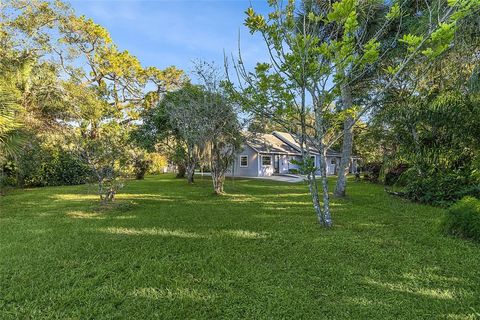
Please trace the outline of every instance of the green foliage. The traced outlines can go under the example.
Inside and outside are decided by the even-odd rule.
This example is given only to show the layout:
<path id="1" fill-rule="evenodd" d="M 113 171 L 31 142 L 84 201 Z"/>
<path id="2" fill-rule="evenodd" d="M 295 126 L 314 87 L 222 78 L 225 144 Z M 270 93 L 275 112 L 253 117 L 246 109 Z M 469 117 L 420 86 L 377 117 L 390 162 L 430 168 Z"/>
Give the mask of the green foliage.
<path id="1" fill-rule="evenodd" d="M 401 10 L 400 6 L 398 2 L 396 2 L 391 6 L 389 11 L 386 16 L 387 19 L 392 20 L 399 18 L 401 15 Z"/>
<path id="2" fill-rule="evenodd" d="M 245 25 L 249 28 L 251 33 L 253 34 L 254 32 L 263 30 L 266 28 L 266 24 L 265 20 L 263 16 L 256 13 L 252 7 L 249 7 L 246 11 L 247 18 L 245 21 Z"/>
<path id="3" fill-rule="evenodd" d="M 408 170 L 401 176 L 400 180 L 405 186 L 406 197 L 414 201 L 441 206 L 447 206 L 467 195 L 480 197 L 480 180 L 475 178 L 469 170 L 440 170 L 431 169 L 422 171 L 421 175 L 416 167 Z"/>
<path id="4" fill-rule="evenodd" d="M 406 44 L 407 46 L 407 51 L 411 53 L 415 52 L 418 48 L 423 40 L 423 38 L 422 36 L 418 36 L 411 34 L 405 34 L 399 41 Z"/>
<path id="5" fill-rule="evenodd" d="M 409 166 L 410 165 L 406 164 L 401 163 L 392 168 L 389 168 L 387 172 L 385 172 L 384 177 L 384 184 L 388 186 L 396 185 L 400 185 L 402 184 L 400 180 L 402 175 L 408 170 Z"/>
<path id="6" fill-rule="evenodd" d="M 37 187 L 61 185 L 73 185 L 82 184 L 90 181 L 91 173 L 89 168 L 86 163 L 73 152 L 62 148 L 57 145 L 51 144 L 40 144 L 34 141 L 24 148 L 19 158 L 14 164 L 15 170 L 12 170 L 9 175 L 19 185 L 23 187 Z"/>
<path id="7" fill-rule="evenodd" d="M 465 197 L 447 209 L 447 214 L 442 222 L 441 228 L 445 234 L 479 242 L 480 242 L 480 201 L 478 198 L 470 197 Z"/>
<path id="8" fill-rule="evenodd" d="M 158 153 L 150 153 L 151 166 L 149 168 L 148 173 L 151 174 L 160 174 L 164 173 L 164 168 L 168 166 L 168 160 L 166 156 L 162 154 Z"/>
<path id="9" fill-rule="evenodd" d="M 133 172 L 136 180 L 143 180 L 146 174 L 149 170 L 153 163 L 152 159 L 151 159 L 149 154 L 145 151 L 136 147 L 135 149 L 129 151 L 129 156 L 130 160 L 129 161 L 133 168 Z"/>
<path id="10" fill-rule="evenodd" d="M 376 40 L 378 39 L 372 38 L 365 45 L 363 54 L 362 59 L 362 63 L 365 64 L 372 64 L 376 62 L 379 56 L 380 42 Z"/>
<path id="11" fill-rule="evenodd" d="M 456 29 L 456 22 L 450 23 L 440 23 L 438 29 L 433 32 L 427 42 L 428 47 L 421 52 L 426 56 L 431 59 L 440 56 L 451 44 L 454 38 L 455 33 Z"/>
<path id="12" fill-rule="evenodd" d="M 368 181 L 376 183 L 379 182 L 381 173 L 382 171 L 382 163 L 378 162 L 370 162 L 368 163 L 367 163 L 362 166 L 362 170 L 364 174 L 364 179 Z"/>
<path id="13" fill-rule="evenodd" d="M 128 175 L 128 150 L 131 147 L 128 142 L 128 131 L 117 122 L 112 121 L 81 129 L 85 130 L 80 134 L 75 135 L 74 145 L 77 153 L 88 166 L 92 174 L 92 179 L 98 183 L 98 192 L 100 199 L 107 203 L 114 200 L 116 194 L 124 185 L 124 180 Z"/>
<path id="14" fill-rule="evenodd" d="M 294 169 L 294 171 L 303 175 L 310 175 L 314 174 L 319 170 L 316 166 L 314 158 L 310 156 L 306 155 L 303 160 L 296 160 L 294 159 L 290 161 L 290 162 L 298 167 L 298 169 Z"/>
<path id="15" fill-rule="evenodd" d="M 182 71 L 172 66 L 162 70 L 152 67 L 143 68 L 139 60 L 128 51 L 120 50 L 113 42 L 107 29 L 85 16 L 78 16 L 64 1 L 32 0 L 6 1 L 0 5 L 0 164 L 3 168 L 6 162 L 14 168 L 14 174 L 9 170 L 8 183 L 14 181 L 23 186 L 37 186 L 84 183 L 88 178 L 98 182 L 100 194 L 110 193 L 105 198 L 113 197 L 127 171 L 128 161 L 139 163 L 135 157 L 129 159 L 125 150 L 132 140 L 128 136 L 142 112 L 157 104 L 166 92 L 176 89 L 188 80 Z M 57 143 L 67 145 L 63 148 L 50 144 L 59 135 L 74 139 L 57 139 Z M 20 144 L 21 133 L 28 134 L 31 143 Z"/>
<path id="16" fill-rule="evenodd" d="M 18 115 L 21 111 L 20 107 L 17 103 L 18 93 L 15 87 L 9 83 L 8 79 L 4 79 L 0 78 L 0 165 L 6 161 L 8 157 L 18 154 L 20 148 L 24 141 L 22 132 L 23 124 L 19 119 Z"/>

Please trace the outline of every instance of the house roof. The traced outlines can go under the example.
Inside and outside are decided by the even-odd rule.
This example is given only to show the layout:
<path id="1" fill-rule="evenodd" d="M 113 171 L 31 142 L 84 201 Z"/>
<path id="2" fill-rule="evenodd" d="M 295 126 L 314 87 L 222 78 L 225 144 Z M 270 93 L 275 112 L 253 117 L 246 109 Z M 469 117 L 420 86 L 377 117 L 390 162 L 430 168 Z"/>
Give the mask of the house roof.
<path id="1" fill-rule="evenodd" d="M 291 155 L 300 155 L 300 153 L 293 147 L 284 141 L 272 134 L 252 133 L 250 132 L 245 134 L 246 136 L 246 141 L 249 146 L 259 153 L 271 153 Z"/>
<path id="2" fill-rule="evenodd" d="M 299 152 L 301 151 L 300 144 L 296 141 L 300 141 L 298 137 L 286 132 L 273 131 L 273 135 L 275 136 L 279 139 L 283 141 L 294 148 Z M 311 142 L 307 141 L 307 145 L 310 153 L 319 155 L 319 153 L 317 149 Z M 334 150 L 329 148 L 327 151 L 327 156 L 340 156 L 340 153 Z"/>
<path id="3" fill-rule="evenodd" d="M 271 153 L 291 155 L 301 155 L 301 149 L 296 136 L 286 132 L 273 131 L 273 134 L 269 134 L 246 132 L 245 135 L 247 144 L 257 152 L 260 153 Z M 308 142 L 309 153 L 318 155 L 319 154 L 317 150 L 311 142 Z M 332 149 L 327 149 L 327 156 L 339 157 L 340 153 Z"/>

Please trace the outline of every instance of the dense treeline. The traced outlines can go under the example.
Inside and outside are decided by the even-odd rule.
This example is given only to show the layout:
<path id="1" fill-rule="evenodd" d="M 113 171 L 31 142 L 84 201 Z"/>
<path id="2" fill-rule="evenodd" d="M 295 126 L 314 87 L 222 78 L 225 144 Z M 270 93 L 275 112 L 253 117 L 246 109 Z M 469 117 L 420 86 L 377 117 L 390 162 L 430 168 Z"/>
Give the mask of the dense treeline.
<path id="1" fill-rule="evenodd" d="M 60 1 L 4 1 L 0 7 L 1 35 L 0 58 L 0 159 L 1 185 L 30 186 L 77 184 L 96 181 L 101 198 L 106 201 L 113 199 L 123 177 L 134 176 L 141 178 L 152 159 L 134 143 L 131 135 L 142 112 L 157 103 L 163 94 L 180 86 L 187 80 L 182 71 L 172 67 L 162 70 L 152 67 L 144 68 L 136 58 L 127 51 L 122 51 L 113 43 L 107 30 L 84 16 L 77 16 L 68 5 Z"/>
<path id="2" fill-rule="evenodd" d="M 471 17 L 459 26 L 453 43 L 446 53 L 433 61 L 421 61 L 411 66 L 408 70 L 385 95 L 381 106 L 374 109 L 368 120 L 367 124 L 358 128 L 359 134 L 356 140 L 358 152 L 364 156 L 369 178 L 390 185 L 394 184 L 402 188 L 406 197 L 416 201 L 441 205 L 446 205 L 466 195 L 480 196 L 480 107 L 480 54 L 480 20 L 478 15 Z"/>
<path id="3" fill-rule="evenodd" d="M 4 1 L 0 6 L 0 72 L 0 187 L 11 186 L 23 187 L 78 184 L 93 182 L 97 184 L 100 197 L 105 203 L 113 200 L 118 189 L 122 187 L 126 178 L 133 177 L 140 179 L 149 171 L 159 171 L 169 162 L 189 169 L 189 180 L 193 181 L 194 168 L 202 161 L 207 162 L 215 178 L 214 189 L 216 193 L 223 194 L 223 180 L 233 158 L 233 149 L 230 145 L 239 145 L 239 125 L 234 107 L 222 92 L 216 68 L 200 62 L 196 66 L 201 85 L 193 86 L 183 71 L 172 66 L 162 70 L 152 67 L 143 67 L 138 59 L 127 51 L 121 51 L 113 42 L 107 30 L 86 17 L 77 15 L 65 2 L 40 0 Z M 168 112 L 165 116 L 166 125 L 151 126 L 150 116 L 161 112 L 168 103 Z M 197 124 L 191 132 L 186 129 L 194 120 Z M 168 102 L 180 95 L 182 99 L 173 104 Z"/>

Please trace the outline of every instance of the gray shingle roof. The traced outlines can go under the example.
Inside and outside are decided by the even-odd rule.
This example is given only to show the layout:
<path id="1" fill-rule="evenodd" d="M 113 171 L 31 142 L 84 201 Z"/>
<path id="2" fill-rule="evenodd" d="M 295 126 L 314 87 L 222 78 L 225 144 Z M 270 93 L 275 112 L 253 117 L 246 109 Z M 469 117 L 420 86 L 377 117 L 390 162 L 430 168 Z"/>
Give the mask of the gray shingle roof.
<path id="1" fill-rule="evenodd" d="M 269 134 L 246 132 L 245 136 L 247 144 L 259 153 L 271 153 L 293 155 L 300 155 L 300 145 L 292 134 L 285 132 L 274 131 L 273 134 Z M 332 149 L 327 149 L 327 156 L 340 156 L 340 153 Z M 318 154 L 318 152 L 312 143 L 308 143 L 310 153 L 314 154 Z"/>
<path id="2" fill-rule="evenodd" d="M 271 153 L 293 155 L 300 155 L 300 153 L 294 148 L 274 135 L 273 134 L 269 134 L 253 133 L 249 132 L 245 134 L 246 136 L 246 143 L 256 151 L 260 153 Z"/>
<path id="3" fill-rule="evenodd" d="M 286 143 L 293 147 L 298 151 L 301 151 L 300 144 L 296 141 L 300 140 L 293 135 L 289 133 L 285 132 L 274 131 L 273 134 L 275 136 Z M 318 152 L 311 142 L 307 142 L 307 144 L 309 148 L 309 152 L 314 154 L 318 154 Z M 332 149 L 328 149 L 327 152 L 327 156 L 340 156 L 340 153 Z"/>

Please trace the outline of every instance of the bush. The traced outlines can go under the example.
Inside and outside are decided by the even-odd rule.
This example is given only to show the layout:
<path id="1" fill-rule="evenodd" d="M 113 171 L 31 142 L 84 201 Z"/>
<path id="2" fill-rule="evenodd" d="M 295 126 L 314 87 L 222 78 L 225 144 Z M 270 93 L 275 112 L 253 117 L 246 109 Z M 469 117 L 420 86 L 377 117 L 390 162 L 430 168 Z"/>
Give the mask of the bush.
<path id="1" fill-rule="evenodd" d="M 24 149 L 23 153 L 18 161 L 14 170 L 9 173 L 10 177 L 18 178 L 16 182 L 20 187 L 36 187 L 62 185 L 74 185 L 86 183 L 91 175 L 88 166 L 74 153 L 56 146 L 45 146 L 34 143 Z"/>
<path id="2" fill-rule="evenodd" d="M 400 180 L 401 175 L 408 170 L 409 166 L 406 164 L 400 164 L 390 169 L 386 172 L 385 177 L 385 185 L 390 186 L 398 183 Z"/>
<path id="3" fill-rule="evenodd" d="M 401 179 L 405 184 L 405 193 L 407 198 L 414 201 L 445 207 L 466 196 L 480 197 L 480 186 L 479 181 L 465 173 L 454 171 L 437 171 L 431 170 L 420 175 L 417 170 L 411 168 L 402 175 Z"/>
<path id="4" fill-rule="evenodd" d="M 139 148 L 135 148 L 129 152 L 129 162 L 131 166 L 134 176 L 136 180 L 143 180 L 146 174 L 149 170 L 153 162 L 151 157 L 149 153 Z"/>
<path id="5" fill-rule="evenodd" d="M 448 212 L 442 223 L 442 229 L 445 234 L 459 237 L 480 242 L 480 200 L 473 197 L 465 197 L 453 205 L 448 210 Z"/>
<path id="6" fill-rule="evenodd" d="M 371 162 L 373 163 L 368 163 L 363 166 L 364 178 L 364 179 L 369 181 L 372 182 L 378 182 L 379 180 L 380 175 L 382 167 L 382 163 L 376 162 Z"/>

